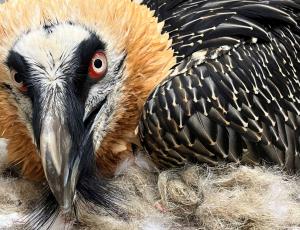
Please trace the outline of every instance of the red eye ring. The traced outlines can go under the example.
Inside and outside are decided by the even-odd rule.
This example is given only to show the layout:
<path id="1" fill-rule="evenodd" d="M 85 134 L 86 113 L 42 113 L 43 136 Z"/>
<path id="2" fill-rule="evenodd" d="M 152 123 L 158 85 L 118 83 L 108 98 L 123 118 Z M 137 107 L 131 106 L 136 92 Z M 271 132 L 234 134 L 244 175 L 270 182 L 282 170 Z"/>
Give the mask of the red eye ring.
<path id="1" fill-rule="evenodd" d="M 100 79 L 106 74 L 107 70 L 107 59 L 105 53 L 102 51 L 97 51 L 94 55 L 89 66 L 88 73 L 88 74 L 91 79 L 98 80 Z"/>
<path id="2" fill-rule="evenodd" d="M 28 89 L 28 88 L 24 83 L 19 89 L 21 92 L 26 93 L 27 93 Z"/>
<path id="3" fill-rule="evenodd" d="M 25 84 L 22 79 L 23 78 L 22 75 L 14 70 L 12 70 L 11 73 L 11 78 L 13 82 L 13 83 L 22 93 L 26 93 L 28 91 L 28 87 Z"/>

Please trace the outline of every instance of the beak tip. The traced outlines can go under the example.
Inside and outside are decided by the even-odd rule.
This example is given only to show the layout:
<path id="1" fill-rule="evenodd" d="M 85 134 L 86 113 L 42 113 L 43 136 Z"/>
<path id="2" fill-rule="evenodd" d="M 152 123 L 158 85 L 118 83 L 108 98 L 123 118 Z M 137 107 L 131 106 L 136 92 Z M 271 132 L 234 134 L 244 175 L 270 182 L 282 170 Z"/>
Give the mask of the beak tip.
<path id="1" fill-rule="evenodd" d="M 64 214 L 69 214 L 72 210 L 72 204 L 69 200 L 65 200 L 63 204 L 61 206 L 60 204 L 60 209 L 63 215 Z"/>
<path id="2" fill-rule="evenodd" d="M 46 117 L 43 126 L 40 136 L 40 150 L 41 156 L 44 172 L 50 188 L 60 208 L 60 211 L 65 214 L 69 213 L 72 211 L 75 193 L 78 170 L 77 166 L 72 163 L 73 161 L 71 151 L 72 142 L 67 127 L 60 124 L 60 119 L 50 114 L 50 115 Z"/>
<path id="3" fill-rule="evenodd" d="M 60 210 L 62 213 L 63 214 L 67 214 L 71 212 L 73 207 L 74 199 L 75 196 L 72 191 L 71 191 L 67 189 L 65 191 L 61 193 L 62 192 L 57 192 L 53 191 L 53 193 L 59 205 L 60 209 Z M 64 194 L 63 196 L 61 195 Z"/>

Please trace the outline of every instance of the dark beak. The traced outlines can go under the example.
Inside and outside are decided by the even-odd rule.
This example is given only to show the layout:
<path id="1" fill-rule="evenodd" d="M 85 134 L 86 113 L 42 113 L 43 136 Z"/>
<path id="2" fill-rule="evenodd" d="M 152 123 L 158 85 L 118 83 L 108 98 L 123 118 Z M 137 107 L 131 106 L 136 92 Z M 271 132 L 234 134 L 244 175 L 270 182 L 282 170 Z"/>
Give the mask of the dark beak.
<path id="1" fill-rule="evenodd" d="M 72 139 L 67 126 L 60 117 L 51 112 L 49 112 L 45 117 L 41 127 L 40 142 L 40 147 L 41 157 L 46 178 L 51 189 L 57 201 L 64 212 L 71 212 L 79 172 L 78 169 L 80 158 L 71 153 L 72 145 Z"/>
<path id="2" fill-rule="evenodd" d="M 84 112 L 84 105 L 74 92 L 76 91 L 70 87 L 65 92 L 59 89 L 52 89 L 47 92 L 47 97 L 40 97 L 47 99 L 43 100 L 34 100 L 33 107 L 33 125 L 35 138 L 40 151 L 44 172 L 50 188 L 63 212 L 70 212 L 73 206 L 77 183 L 80 175 L 80 164 L 83 150 L 82 149 L 85 132 L 86 134 L 83 120 Z"/>

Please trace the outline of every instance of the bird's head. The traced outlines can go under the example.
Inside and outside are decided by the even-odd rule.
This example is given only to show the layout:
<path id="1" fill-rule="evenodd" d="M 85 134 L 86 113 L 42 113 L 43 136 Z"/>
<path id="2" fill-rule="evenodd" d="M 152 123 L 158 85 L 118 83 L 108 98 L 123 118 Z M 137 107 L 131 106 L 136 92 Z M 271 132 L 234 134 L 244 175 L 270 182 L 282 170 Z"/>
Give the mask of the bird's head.
<path id="1" fill-rule="evenodd" d="M 1 113 L 0 118 L 0 129 L 2 136 L 10 140 L 11 146 L 8 152 L 11 162 L 22 165 L 22 172 L 30 178 L 39 173 L 37 168 L 32 169 L 30 163 L 21 164 L 34 153 L 40 159 L 44 174 L 55 197 L 62 208 L 67 211 L 71 208 L 78 180 L 87 167 L 91 167 L 88 156 L 111 158 L 105 151 L 100 152 L 104 144 L 118 150 L 118 144 L 123 143 L 126 147 L 134 138 L 134 132 L 144 100 L 157 83 L 165 77 L 174 63 L 173 55 L 167 35 L 162 35 L 160 25 L 149 10 L 129 0 L 47 1 L 31 0 L 27 1 L 10 1 L 0 7 L 0 51 L 1 57 L 0 78 L 2 82 L 0 96 Z M 118 152 L 105 149 L 117 158 Z"/>

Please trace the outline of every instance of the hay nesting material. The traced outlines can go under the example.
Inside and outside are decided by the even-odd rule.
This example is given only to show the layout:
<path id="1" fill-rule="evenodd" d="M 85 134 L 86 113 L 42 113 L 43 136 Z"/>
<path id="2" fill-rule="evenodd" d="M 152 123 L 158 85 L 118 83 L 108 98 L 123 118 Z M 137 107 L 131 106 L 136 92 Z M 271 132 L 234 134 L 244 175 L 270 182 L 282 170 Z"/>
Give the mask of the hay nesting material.
<path id="1" fill-rule="evenodd" d="M 300 207 L 299 194 L 300 188 L 298 178 L 289 177 L 277 170 L 264 168 L 235 167 L 230 165 L 217 168 L 211 168 L 203 166 L 190 166 L 183 169 L 166 171 L 159 174 L 150 173 L 136 167 L 130 168 L 125 175 L 119 176 L 114 183 L 126 190 L 127 200 L 123 205 L 129 214 L 129 220 L 125 221 L 105 214 L 101 209 L 97 215 L 93 215 L 83 210 L 79 211 L 82 223 L 75 228 L 82 229 L 184 229 L 282 229 L 300 226 Z M 0 221 L 2 229 L 10 224 L 8 217 L 15 219 L 19 218 L 32 208 L 35 199 L 39 193 L 39 187 L 20 179 L 0 179 L 0 220 L 6 219 L 5 225 Z M 63 229 L 59 219 L 54 229 Z M 6 229 L 17 229 L 11 226 Z"/>
<path id="2" fill-rule="evenodd" d="M 128 198 L 122 205 L 128 214 L 127 221 L 105 214 L 104 210 L 98 210 L 97 215 L 90 213 L 81 207 L 79 215 L 81 223 L 73 226 L 70 221 L 65 228 L 63 218 L 58 219 L 52 229 L 134 229 L 154 230 L 171 229 L 294 229 L 300 229 L 300 200 L 299 193 L 300 189 L 299 178 L 288 176 L 279 170 L 262 167 L 253 168 L 244 166 L 237 167 L 233 165 L 221 166 L 217 168 L 191 165 L 183 169 L 165 171 L 158 174 L 144 170 L 135 166 L 128 169 L 125 174 L 118 176 L 113 183 L 123 189 Z M 15 220 L 20 220 L 24 215 L 32 210 L 37 198 L 41 192 L 41 186 L 17 178 L 0 178 L 0 229 L 22 229 L 22 223 L 16 224 Z"/>

